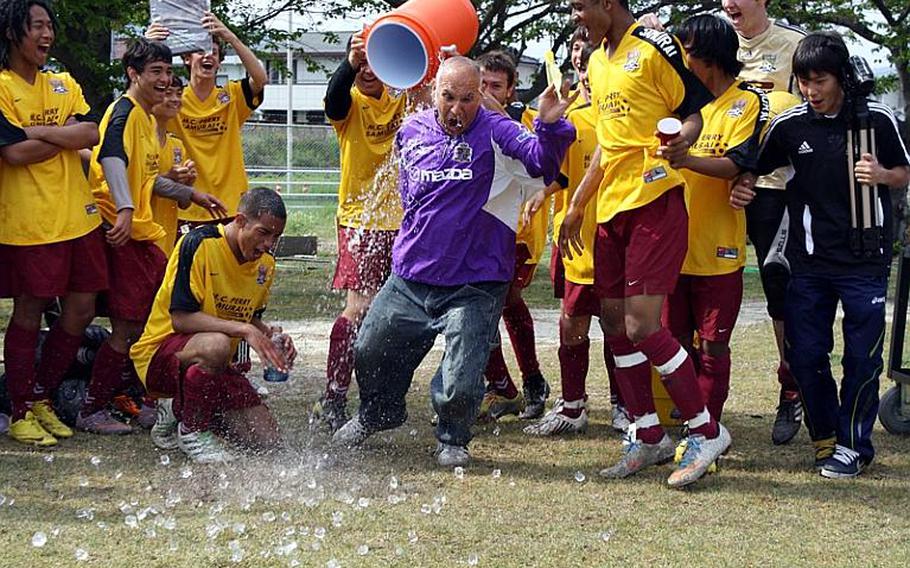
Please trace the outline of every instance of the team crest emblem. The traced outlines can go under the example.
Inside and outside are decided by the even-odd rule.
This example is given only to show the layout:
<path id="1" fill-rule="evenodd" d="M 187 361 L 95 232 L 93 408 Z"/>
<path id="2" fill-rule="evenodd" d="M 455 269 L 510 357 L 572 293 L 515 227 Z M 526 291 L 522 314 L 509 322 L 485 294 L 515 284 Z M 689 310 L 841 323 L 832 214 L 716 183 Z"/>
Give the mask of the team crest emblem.
<path id="1" fill-rule="evenodd" d="M 453 160 L 460 163 L 470 163 L 473 156 L 473 151 L 470 145 L 465 142 L 461 142 L 454 147 Z"/>
<path id="2" fill-rule="evenodd" d="M 640 66 L 639 60 L 641 55 L 640 51 L 637 49 L 633 49 L 627 53 L 626 61 L 623 68 L 626 72 L 630 72 L 638 70 Z"/>
<path id="3" fill-rule="evenodd" d="M 51 79 L 50 83 L 53 92 L 59 94 L 65 94 L 69 92 L 63 82 L 57 79 Z"/>
<path id="4" fill-rule="evenodd" d="M 746 99 L 740 99 L 735 102 L 727 112 L 727 115 L 732 118 L 736 118 L 741 117 L 744 113 L 746 105 Z"/>
<path id="5" fill-rule="evenodd" d="M 223 91 L 218 95 L 218 101 L 222 104 L 226 104 L 230 102 L 230 96 L 227 92 Z"/>
<path id="6" fill-rule="evenodd" d="M 261 286 L 265 284 L 267 277 L 267 268 L 264 266 L 260 266 L 259 269 L 257 279 L 257 284 Z"/>
<path id="7" fill-rule="evenodd" d="M 774 54 L 767 54 L 762 57 L 762 62 L 760 66 L 760 71 L 767 73 L 774 73 L 777 69 L 777 56 Z"/>

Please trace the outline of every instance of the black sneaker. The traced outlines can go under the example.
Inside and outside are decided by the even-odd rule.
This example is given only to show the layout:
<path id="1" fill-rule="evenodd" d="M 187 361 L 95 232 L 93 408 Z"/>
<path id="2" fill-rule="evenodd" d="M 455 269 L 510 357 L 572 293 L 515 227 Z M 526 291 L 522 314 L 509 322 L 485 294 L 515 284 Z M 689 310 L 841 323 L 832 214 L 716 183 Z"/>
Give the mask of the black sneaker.
<path id="1" fill-rule="evenodd" d="M 788 443 L 795 437 L 799 430 L 802 423 L 802 403 L 798 396 L 793 396 L 782 392 L 772 431 L 772 441 L 774 445 L 782 445 Z"/>
<path id="2" fill-rule="evenodd" d="M 542 375 L 538 372 L 523 381 L 523 392 L 525 400 L 525 409 L 519 414 L 519 418 L 528 420 L 540 418 L 544 414 L 546 401 L 550 393 L 550 389 L 549 385 Z"/>
<path id="3" fill-rule="evenodd" d="M 869 463 L 855 450 L 836 444 L 834 455 L 828 459 L 822 467 L 820 471 L 821 476 L 832 479 L 845 478 L 852 478 L 858 476 Z"/>
<path id="4" fill-rule="evenodd" d="M 322 396 L 313 406 L 311 418 L 311 423 L 316 423 L 325 426 L 330 432 L 334 433 L 349 421 L 349 417 L 346 410 L 346 399 L 344 398 L 329 400 Z"/>

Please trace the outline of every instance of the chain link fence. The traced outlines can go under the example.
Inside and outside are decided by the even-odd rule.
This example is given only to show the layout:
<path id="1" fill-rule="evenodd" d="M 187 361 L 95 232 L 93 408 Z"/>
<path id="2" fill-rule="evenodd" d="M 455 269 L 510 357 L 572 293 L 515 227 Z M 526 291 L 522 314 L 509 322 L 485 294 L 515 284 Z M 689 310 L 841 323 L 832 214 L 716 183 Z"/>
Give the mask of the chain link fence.
<path id="1" fill-rule="evenodd" d="M 340 167 L 338 142 L 334 130 L 329 125 L 293 125 L 249 122 L 244 125 L 243 134 L 244 159 L 251 186 L 260 186 L 274 187 L 283 195 L 288 206 L 293 209 L 323 206 L 336 201 Z M 288 142 L 289 134 L 291 143 L 290 157 L 288 153 Z"/>

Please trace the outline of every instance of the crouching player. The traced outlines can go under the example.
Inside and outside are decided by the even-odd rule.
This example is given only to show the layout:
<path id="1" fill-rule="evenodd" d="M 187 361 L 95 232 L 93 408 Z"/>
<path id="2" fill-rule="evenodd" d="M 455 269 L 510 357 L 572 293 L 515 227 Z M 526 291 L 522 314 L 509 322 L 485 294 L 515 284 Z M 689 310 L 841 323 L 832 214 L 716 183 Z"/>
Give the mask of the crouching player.
<path id="1" fill-rule="evenodd" d="M 155 298 L 151 314 L 141 338 L 131 349 L 130 354 L 141 380 L 153 396 L 173 399 L 172 411 L 160 412 L 151 436 L 158 447 L 170 449 L 178 447 L 190 458 L 198 463 L 227 462 L 234 457 L 212 430 L 217 427 L 230 439 L 244 446 L 264 450 L 276 448 L 281 443 L 277 423 L 245 376 L 230 364 L 239 340 L 245 339 L 264 364 L 285 372 L 296 357 L 296 350 L 287 335 L 282 351 L 270 341 L 273 331 L 261 318 L 274 277 L 275 262 L 270 252 L 285 228 L 286 209 L 279 195 L 268 188 L 254 188 L 242 196 L 237 216 L 226 226 L 202 226 L 184 236 L 169 259 L 165 279 Z"/>
<path id="2" fill-rule="evenodd" d="M 850 80 L 849 53 L 840 35 L 830 33 L 813 33 L 800 41 L 793 58 L 793 69 L 806 102 L 773 119 L 759 157 L 758 174 L 790 164 L 795 173 L 786 186 L 790 236 L 787 252 L 792 274 L 785 301 L 786 355 L 802 396 L 808 429 L 815 448 L 815 463 L 824 478 L 856 477 L 873 459 L 872 430 L 876 418 L 885 324 L 885 302 L 891 254 L 892 208 L 888 188 L 903 187 L 910 177 L 910 158 L 900 137 L 894 115 L 888 107 L 847 92 Z M 852 108 L 856 102 L 866 105 L 875 137 L 872 153 L 865 153 L 857 160 L 846 156 L 847 137 L 852 135 Z M 843 377 L 839 392 L 829 363 L 834 344 L 833 329 L 839 301 L 843 310 L 844 355 L 842 359 Z M 874 186 L 871 204 L 851 203 L 851 174 L 858 183 Z M 872 228 L 861 229 L 851 223 L 851 212 L 861 221 L 866 213 L 876 221 Z M 750 198 L 735 194 L 730 199 L 741 206 Z"/>

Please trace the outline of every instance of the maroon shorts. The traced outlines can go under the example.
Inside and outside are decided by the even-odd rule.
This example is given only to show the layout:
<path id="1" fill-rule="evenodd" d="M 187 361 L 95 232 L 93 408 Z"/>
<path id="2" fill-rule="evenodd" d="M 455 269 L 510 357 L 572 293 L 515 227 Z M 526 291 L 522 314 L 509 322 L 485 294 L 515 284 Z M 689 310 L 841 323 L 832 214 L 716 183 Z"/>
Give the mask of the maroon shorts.
<path id="1" fill-rule="evenodd" d="M 682 185 L 669 190 L 653 201 L 639 208 L 619 213 L 608 222 L 598 225 L 594 248 L 595 266 L 595 289 L 600 297 L 616 299 L 642 295 L 666 295 L 674 290 L 687 251 L 688 231 L 688 219 Z"/>
<path id="2" fill-rule="evenodd" d="M 185 369 L 181 369 L 177 353 L 183 350 L 193 334 L 172 334 L 161 343 L 150 361 L 146 377 L 146 389 L 155 398 L 173 398 L 180 395 Z M 234 370 L 229 370 L 219 377 L 220 384 L 218 400 L 212 401 L 214 411 L 238 410 L 262 405 L 262 399 L 244 375 Z"/>
<path id="3" fill-rule="evenodd" d="M 532 282 L 538 264 L 527 264 L 527 260 L 531 259 L 531 254 L 529 248 L 523 243 L 516 244 L 515 267 L 513 278 L 511 285 L 512 288 L 523 289 L 527 288 Z"/>
<path id="4" fill-rule="evenodd" d="M 125 245 L 117 247 L 106 245 L 110 282 L 110 287 L 105 296 L 108 314 L 113 318 L 143 323 L 148 317 L 155 297 L 163 279 L 168 259 L 160 248 L 150 241 L 138 241 L 130 239 Z"/>
<path id="5" fill-rule="evenodd" d="M 668 296 L 663 308 L 662 321 L 675 337 L 691 337 L 694 332 L 698 332 L 699 338 L 714 342 L 728 342 L 737 319 L 741 304 L 743 292 L 743 272 L 742 268 L 732 273 L 713 276 L 680 275 L 675 290 Z"/>
<path id="6" fill-rule="evenodd" d="M 64 296 L 69 292 L 86 293 L 98 292 L 108 288 L 108 267 L 102 230 L 98 228 L 83 236 L 56 243 L 24 246 L 0 245 L 0 270 L 4 271 L 0 278 L 0 297 L 13 297 L 23 294 L 41 298 Z"/>
<path id="7" fill-rule="evenodd" d="M 570 317 L 589 316 L 601 317 L 601 301 L 592 285 L 576 283 L 566 280 L 564 266 L 557 246 L 553 246 L 551 250 L 551 276 L 554 288 L 554 297 L 562 300 L 562 312 Z"/>
<path id="8" fill-rule="evenodd" d="M 338 226 L 338 259 L 332 285 L 333 289 L 366 292 L 375 292 L 384 284 L 391 272 L 392 248 L 398 231 L 368 230 Z"/>

